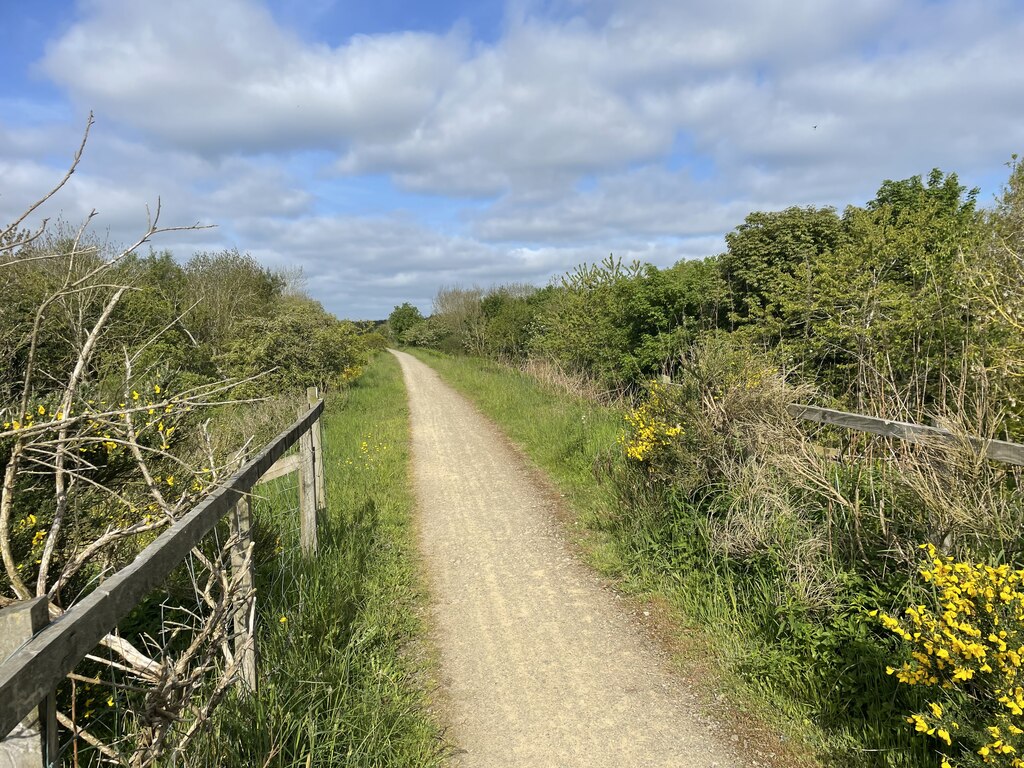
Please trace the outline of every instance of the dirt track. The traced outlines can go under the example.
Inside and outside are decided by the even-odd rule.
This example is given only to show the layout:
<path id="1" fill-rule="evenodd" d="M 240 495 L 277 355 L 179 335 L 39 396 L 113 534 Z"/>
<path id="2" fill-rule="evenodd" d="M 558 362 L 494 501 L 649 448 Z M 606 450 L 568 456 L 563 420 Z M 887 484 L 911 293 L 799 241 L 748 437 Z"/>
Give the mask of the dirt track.
<path id="1" fill-rule="evenodd" d="M 723 733 L 698 714 L 695 700 L 667 669 L 665 657 L 630 620 L 619 597 L 602 588 L 592 571 L 576 562 L 561 537 L 550 497 L 490 423 L 425 365 L 404 353 L 395 353 L 402 365 L 410 401 L 421 550 L 428 572 L 435 640 L 440 655 L 443 695 L 453 738 L 461 752 L 454 763 L 468 767 L 586 767 L 661 766 L 704 768 L 743 765 L 721 742 Z"/>

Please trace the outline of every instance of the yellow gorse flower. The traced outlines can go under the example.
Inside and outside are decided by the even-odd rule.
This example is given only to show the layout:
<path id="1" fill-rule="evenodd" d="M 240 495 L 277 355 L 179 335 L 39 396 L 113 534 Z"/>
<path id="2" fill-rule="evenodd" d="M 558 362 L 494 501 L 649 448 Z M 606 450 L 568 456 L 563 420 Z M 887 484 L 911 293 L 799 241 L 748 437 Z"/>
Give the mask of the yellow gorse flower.
<path id="1" fill-rule="evenodd" d="M 651 384 L 647 400 L 639 406 L 628 413 L 625 418 L 628 425 L 628 431 L 620 436 L 619 442 L 624 444 L 627 456 L 635 461 L 642 462 L 651 457 L 658 448 L 670 445 L 674 439 L 683 434 L 683 427 L 678 424 L 672 425 L 659 418 L 658 414 L 664 410 L 664 386 L 655 382 Z"/>
<path id="2" fill-rule="evenodd" d="M 1015 570 L 1004 564 L 997 566 L 972 562 L 960 562 L 939 554 L 933 544 L 923 545 L 927 558 L 918 572 L 924 582 L 934 588 L 935 604 L 909 606 L 901 619 L 880 612 L 871 612 L 884 627 L 911 645 L 910 661 L 886 670 L 904 684 L 950 689 L 970 685 L 971 696 L 993 706 L 978 711 L 994 711 L 995 722 L 986 724 L 979 738 L 986 742 L 973 751 L 986 764 L 1024 768 L 1024 760 L 1016 756 L 1024 747 L 1024 688 L 1018 682 L 1024 657 L 1024 570 Z M 906 720 L 917 731 L 952 747 L 959 725 L 939 702 L 930 702 L 926 712 L 913 714 Z M 942 765 L 955 768 L 949 757 L 944 755 Z"/>

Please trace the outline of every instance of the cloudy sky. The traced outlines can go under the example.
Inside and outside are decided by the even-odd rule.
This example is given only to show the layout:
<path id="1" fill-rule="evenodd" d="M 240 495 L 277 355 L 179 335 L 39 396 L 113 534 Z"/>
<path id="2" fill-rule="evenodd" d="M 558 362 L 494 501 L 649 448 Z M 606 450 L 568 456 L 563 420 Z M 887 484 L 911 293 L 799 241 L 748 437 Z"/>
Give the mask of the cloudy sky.
<path id="1" fill-rule="evenodd" d="M 301 265 L 311 293 L 340 317 L 380 318 L 406 299 L 427 311 L 438 286 L 546 280 L 578 263 L 614 254 L 663 265 L 720 251 L 723 235 L 752 211 L 810 204 L 843 206 L 869 199 L 885 178 L 903 178 L 938 167 L 956 172 L 988 202 L 1006 178 L 1005 162 L 1024 145 L 1024 0 L 508 0 L 32 0 L 0 0 L 0 221 L 7 221 L 61 176 L 91 109 L 97 118 L 80 171 L 44 213 L 76 223 L 95 207 L 98 234 L 126 243 L 145 226 L 146 205 L 162 198 L 165 224 L 214 223 L 217 229 L 167 236 L 155 243 L 185 260 L 195 251 L 238 247 L 270 266 Z"/>

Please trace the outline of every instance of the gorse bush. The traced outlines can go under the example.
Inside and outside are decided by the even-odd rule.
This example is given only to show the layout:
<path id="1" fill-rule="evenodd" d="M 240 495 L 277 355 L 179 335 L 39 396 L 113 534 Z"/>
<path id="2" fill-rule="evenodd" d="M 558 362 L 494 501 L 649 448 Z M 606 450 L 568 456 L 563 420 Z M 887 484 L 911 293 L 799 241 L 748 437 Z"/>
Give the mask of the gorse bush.
<path id="1" fill-rule="evenodd" d="M 237 467 L 242 449 L 259 435 L 269 438 L 274 420 L 260 410 L 258 430 L 242 430 L 242 420 L 215 436 L 209 429 L 244 411 L 235 394 L 264 399 L 270 384 L 276 396 L 309 384 L 336 384 L 355 374 L 365 359 L 360 338 L 309 298 L 287 294 L 287 280 L 237 251 L 198 255 L 182 266 L 167 253 L 140 255 L 140 248 L 161 232 L 159 206 L 136 242 L 120 249 L 91 235 L 87 226 L 46 225 L 33 232 L 18 230 L 22 222 L 60 189 L 71 174 L 0 233 L 0 437 L 0 607 L 39 596 L 48 599 L 51 616 L 60 616 L 187 513 Z M 149 596 L 82 664 L 89 684 L 58 692 L 62 720 L 77 748 L 88 743 L 91 753 L 81 758 L 139 766 L 176 761 L 206 724 L 212 710 L 239 672 L 230 648 L 232 606 L 244 586 L 230 576 L 226 529 L 206 537 L 156 595 Z M 254 342 L 271 337 L 292 355 L 280 360 Z M 84 140 L 70 168 L 73 173 L 85 146 Z M 288 422 L 294 418 L 295 399 L 290 400 Z"/>
<path id="2" fill-rule="evenodd" d="M 906 642 L 910 659 L 886 670 L 905 685 L 925 687 L 930 695 L 925 709 L 907 718 L 915 730 L 938 741 L 944 767 L 993 765 L 1022 768 L 1024 762 L 1024 689 L 1019 678 L 1024 655 L 1024 570 L 1013 570 L 1006 563 L 994 566 L 983 563 L 956 561 L 953 557 L 940 555 L 933 544 L 925 544 L 927 559 L 918 571 L 929 592 L 927 602 L 906 608 L 903 619 L 883 613 L 877 614 L 882 625 Z"/>
<path id="3" fill-rule="evenodd" d="M 899 727 L 907 713 L 920 711 L 920 692 L 895 685 L 884 672 L 894 650 L 867 617 L 870 610 L 896 611 L 909 594 L 926 599 L 915 579 L 917 543 L 932 538 L 959 552 L 1009 553 L 1018 548 L 1023 501 L 1013 471 L 979 458 L 968 442 L 909 445 L 827 428 L 810 429 L 788 413 L 789 404 L 815 400 L 812 388 L 786 382 L 775 359 L 724 333 L 698 341 L 674 362 L 672 383 L 650 383 L 641 402 L 627 411 L 620 443 L 626 463 L 614 473 L 620 501 L 602 521 L 623 545 L 628 569 L 638 574 L 654 572 L 691 615 L 719 632 L 734 633 L 754 643 L 731 648 L 733 667 L 768 696 L 784 696 L 811 714 L 836 762 L 854 765 L 926 765 L 927 745 Z"/>
<path id="4" fill-rule="evenodd" d="M 620 436 L 620 442 L 624 444 L 627 456 L 638 462 L 653 462 L 655 454 L 662 454 L 676 443 L 683 430 L 679 423 L 672 425 L 662 419 L 661 415 L 666 409 L 665 385 L 655 381 L 650 384 L 645 401 L 629 412 L 626 417 L 629 432 Z"/>

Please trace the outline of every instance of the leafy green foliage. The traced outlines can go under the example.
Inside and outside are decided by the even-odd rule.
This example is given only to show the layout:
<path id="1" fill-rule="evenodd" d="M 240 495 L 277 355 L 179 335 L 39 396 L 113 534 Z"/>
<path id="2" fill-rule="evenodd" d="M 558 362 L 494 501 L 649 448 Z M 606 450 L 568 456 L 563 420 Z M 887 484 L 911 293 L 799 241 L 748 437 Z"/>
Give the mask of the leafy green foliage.
<path id="1" fill-rule="evenodd" d="M 318 303 L 304 298 L 291 297 L 280 300 L 277 312 L 269 318 L 251 318 L 242 324 L 223 358 L 226 369 L 236 378 L 260 377 L 237 388 L 236 395 L 257 395 L 263 391 L 276 391 L 316 386 L 323 390 L 340 385 L 358 375 L 365 360 L 363 338 L 352 323 L 339 321 L 322 309 Z"/>
<path id="2" fill-rule="evenodd" d="M 397 343 L 407 343 L 407 335 L 411 329 L 424 321 L 424 317 L 418 308 L 407 302 L 394 308 L 387 320 L 387 324 L 390 336 Z"/>
<path id="3" fill-rule="evenodd" d="M 780 212 L 757 212 L 749 214 L 741 225 L 725 237 L 729 249 L 719 260 L 722 277 L 729 286 L 733 308 L 731 319 L 737 323 L 756 324 L 758 334 L 769 339 L 776 339 L 785 333 L 810 330 L 810 319 L 802 307 L 813 288 L 815 263 L 838 252 L 846 237 L 840 220 L 833 208 L 793 207 Z"/>

